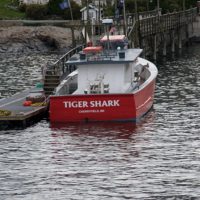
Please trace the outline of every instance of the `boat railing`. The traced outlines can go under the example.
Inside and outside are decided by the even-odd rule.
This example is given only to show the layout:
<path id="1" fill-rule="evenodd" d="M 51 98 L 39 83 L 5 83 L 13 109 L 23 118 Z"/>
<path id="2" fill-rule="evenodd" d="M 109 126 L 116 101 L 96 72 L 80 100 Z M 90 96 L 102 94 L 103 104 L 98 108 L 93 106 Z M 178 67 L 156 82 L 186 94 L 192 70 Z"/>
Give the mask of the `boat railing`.
<path id="1" fill-rule="evenodd" d="M 75 54 L 82 50 L 85 46 L 86 45 L 80 45 L 70 50 L 65 54 L 62 56 L 55 62 L 51 64 L 47 64 L 46 68 L 43 69 L 43 77 L 45 77 L 45 75 L 49 73 L 55 75 L 62 77 L 63 74 L 66 73 L 66 68 L 69 72 L 70 73 L 75 70 L 75 67 L 73 66 L 68 66 L 66 63 L 70 58 L 71 57 Z"/>
<path id="2" fill-rule="evenodd" d="M 77 77 L 78 75 L 76 71 L 74 71 L 71 75 L 67 76 L 56 89 L 55 88 L 54 94 L 59 96 L 65 94 L 72 94 L 77 88 Z"/>
<path id="3" fill-rule="evenodd" d="M 121 49 L 123 50 L 119 49 L 121 50 L 104 50 L 100 53 L 90 53 L 86 54 L 86 60 L 89 61 L 102 61 L 113 60 L 111 59 L 116 58 L 116 56 L 119 56 L 119 52 L 123 52 L 126 50 Z"/>
<path id="4" fill-rule="evenodd" d="M 74 65 L 70 65 L 66 63 L 70 58 L 72 56 L 82 50 L 85 46 L 86 45 L 80 45 L 72 49 L 65 54 L 59 59 L 54 63 L 47 64 L 42 70 L 42 74 L 44 83 L 44 87 L 45 95 L 49 96 L 50 95 L 55 92 L 56 87 L 58 86 L 63 79 L 65 77 L 69 74 L 76 70 L 76 66 Z"/>

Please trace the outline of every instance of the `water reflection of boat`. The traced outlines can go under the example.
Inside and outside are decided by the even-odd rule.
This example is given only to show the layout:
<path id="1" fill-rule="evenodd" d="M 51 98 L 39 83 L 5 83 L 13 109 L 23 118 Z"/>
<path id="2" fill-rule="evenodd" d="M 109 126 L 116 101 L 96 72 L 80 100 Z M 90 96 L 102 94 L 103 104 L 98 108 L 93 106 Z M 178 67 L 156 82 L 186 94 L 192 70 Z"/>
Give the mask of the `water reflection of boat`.
<path id="1" fill-rule="evenodd" d="M 100 122 L 82 123 L 73 123 L 70 122 L 66 123 L 51 123 L 51 127 L 54 131 L 58 130 L 59 132 L 60 130 L 72 133 L 73 134 L 95 135 L 97 136 L 99 133 L 101 136 L 105 134 L 105 135 L 109 133 L 109 135 L 113 133 L 113 134 L 120 133 L 130 133 L 130 134 L 134 133 L 134 132 L 136 128 L 136 124 L 131 122 L 125 122 L 127 123 L 121 122 L 109 122 L 111 123 L 104 122 Z"/>
<path id="2" fill-rule="evenodd" d="M 67 135 L 79 136 L 82 135 L 86 136 L 86 135 L 98 137 L 112 137 L 122 139 L 127 139 L 131 137 L 140 132 L 143 132 L 144 128 L 148 126 L 154 121 L 155 115 L 155 111 L 152 109 L 145 118 L 142 118 L 138 123 L 128 122 L 101 122 L 81 123 L 83 122 L 77 123 L 70 122 L 66 123 L 51 123 L 51 128 L 54 136 L 56 137 L 60 135 L 60 134 L 64 134 L 67 133 Z"/>

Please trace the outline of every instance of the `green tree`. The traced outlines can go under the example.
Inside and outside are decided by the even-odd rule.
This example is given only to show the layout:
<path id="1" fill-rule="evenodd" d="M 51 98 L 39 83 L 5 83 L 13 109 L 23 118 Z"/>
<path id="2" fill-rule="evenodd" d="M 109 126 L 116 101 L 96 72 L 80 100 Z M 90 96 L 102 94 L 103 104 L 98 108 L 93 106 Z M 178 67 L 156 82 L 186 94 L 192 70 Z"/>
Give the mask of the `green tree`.
<path id="1" fill-rule="evenodd" d="M 48 4 L 48 11 L 50 15 L 56 15 L 62 17 L 64 19 L 72 20 L 71 19 L 71 17 L 70 8 L 67 8 L 62 10 L 59 5 L 59 4 L 63 2 L 63 0 L 50 0 Z M 81 15 L 80 11 L 80 7 L 75 1 L 71 0 L 70 1 L 70 3 L 73 16 L 74 19 L 80 19 Z"/>
<path id="2" fill-rule="evenodd" d="M 176 10 L 177 11 L 183 10 L 183 2 L 184 0 L 160 0 L 160 8 L 162 8 L 162 12 L 164 13 L 168 12 L 172 12 Z M 185 0 L 185 4 L 185 8 L 188 9 L 192 7 L 195 7 L 196 5 L 196 0 Z M 151 0 L 151 2 L 149 2 L 150 11 L 151 10 L 152 10 L 156 8 L 157 6 L 157 0 Z"/>
<path id="3" fill-rule="evenodd" d="M 82 0 L 81 3 L 83 7 L 88 6 L 86 5 L 92 3 L 92 0 Z"/>
<path id="4" fill-rule="evenodd" d="M 63 0 L 49 0 L 48 7 L 48 11 L 50 15 L 61 15 L 63 11 L 60 9 L 59 4 L 63 2 Z"/>
<path id="5" fill-rule="evenodd" d="M 75 19 L 80 20 L 81 18 L 81 13 L 80 11 L 81 7 L 74 1 L 69 1 L 71 2 L 71 6 L 73 18 L 73 19 L 77 20 Z M 71 20 L 71 13 L 69 8 L 67 10 L 66 8 L 63 12 L 63 15 L 62 16 L 64 19 Z"/>
<path id="6" fill-rule="evenodd" d="M 31 19 L 38 20 L 44 19 L 44 18 L 47 14 L 47 9 L 46 5 L 34 4 L 30 4 L 32 5 L 27 5 L 26 8 L 26 17 Z"/>

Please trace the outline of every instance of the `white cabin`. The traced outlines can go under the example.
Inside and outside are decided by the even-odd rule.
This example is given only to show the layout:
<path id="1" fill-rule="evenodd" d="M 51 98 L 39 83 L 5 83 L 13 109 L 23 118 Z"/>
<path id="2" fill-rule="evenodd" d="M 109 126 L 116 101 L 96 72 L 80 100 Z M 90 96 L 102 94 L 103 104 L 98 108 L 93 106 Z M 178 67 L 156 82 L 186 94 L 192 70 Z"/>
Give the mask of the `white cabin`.
<path id="1" fill-rule="evenodd" d="M 139 49 L 127 49 L 125 44 L 127 44 L 125 35 L 114 35 L 109 37 L 109 47 L 107 46 L 108 42 L 107 36 L 104 36 L 100 41 L 102 46 L 91 47 L 87 47 L 80 53 L 80 57 L 73 57 L 66 63 L 76 65 L 78 69 L 78 88 L 74 94 L 110 93 L 124 93 L 129 92 L 130 84 L 134 81 L 135 75 L 135 69 L 139 73 L 141 72 L 136 68 L 138 55 L 139 56 L 143 50 Z M 109 48 L 109 50 L 106 49 Z"/>
<path id="2" fill-rule="evenodd" d="M 90 4 L 89 3 L 89 8 L 87 11 L 87 7 L 82 8 L 80 11 L 82 15 L 81 20 L 86 21 L 87 21 L 88 19 L 97 21 L 99 20 L 99 16 L 101 21 L 103 17 L 103 10 L 101 7 L 100 9 L 94 5 Z M 89 12 L 89 18 L 87 15 Z M 99 14 L 100 11 L 100 15 Z"/>
<path id="3" fill-rule="evenodd" d="M 105 35 L 100 41 L 101 46 L 93 46 L 84 48 L 81 52 L 72 56 L 66 63 L 69 66 L 76 66 L 77 68 L 76 72 L 69 75 L 65 80 L 61 82 L 60 86 L 56 89 L 56 95 L 71 94 L 75 95 L 90 94 L 110 94 L 123 93 L 121 94 L 131 93 L 140 87 L 139 86 L 148 80 L 151 75 L 149 69 L 152 68 L 150 63 L 143 59 L 139 58 L 139 56 L 142 52 L 142 49 L 127 49 L 126 47 L 127 43 L 125 35 L 114 35 L 109 37 L 109 44 L 107 47 L 108 39 Z M 154 77 L 153 72 L 151 77 Z"/>
<path id="4" fill-rule="evenodd" d="M 111 64 L 107 63 L 103 64 L 104 63 L 100 64 L 99 63 L 91 65 L 82 65 L 78 67 L 78 88 L 75 94 L 94 93 L 124 93 L 130 86 L 131 78 L 132 78 L 130 73 L 133 67 L 134 63 L 133 62 L 131 63 L 126 63 L 128 64 L 122 63 L 117 64 L 115 63 Z M 107 92 L 105 92 L 105 89 L 107 89 Z"/>

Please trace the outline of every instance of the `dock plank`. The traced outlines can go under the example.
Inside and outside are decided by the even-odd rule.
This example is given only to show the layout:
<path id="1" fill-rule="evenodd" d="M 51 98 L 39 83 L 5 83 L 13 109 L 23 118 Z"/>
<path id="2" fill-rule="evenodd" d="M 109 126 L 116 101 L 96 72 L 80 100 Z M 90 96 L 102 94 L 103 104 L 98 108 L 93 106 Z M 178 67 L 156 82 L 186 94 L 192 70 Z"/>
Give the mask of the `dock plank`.
<path id="1" fill-rule="evenodd" d="M 12 123 L 12 121 L 14 121 L 25 122 L 22 124 L 26 124 L 26 121 L 31 120 L 31 118 L 39 116 L 47 111 L 47 106 L 23 106 L 23 102 L 25 101 L 27 96 L 31 90 L 32 89 L 29 89 L 16 94 L 10 97 L 6 98 L 0 100 L 0 112 L 1 110 L 6 111 L 8 111 L 12 114 L 5 116 L 7 115 L 0 115 L 0 122 Z"/>

